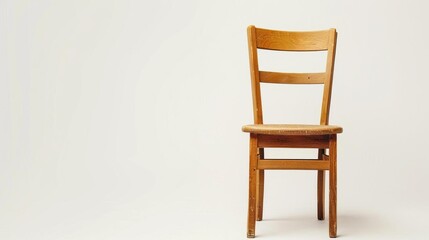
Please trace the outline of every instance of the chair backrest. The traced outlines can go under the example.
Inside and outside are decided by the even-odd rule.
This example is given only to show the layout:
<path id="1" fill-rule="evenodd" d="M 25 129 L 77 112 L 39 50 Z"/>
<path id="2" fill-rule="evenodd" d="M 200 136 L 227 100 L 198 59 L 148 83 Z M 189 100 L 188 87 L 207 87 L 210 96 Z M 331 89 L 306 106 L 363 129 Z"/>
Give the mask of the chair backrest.
<path id="1" fill-rule="evenodd" d="M 337 33 L 335 29 L 331 29 L 322 31 L 300 32 L 280 31 L 257 28 L 254 26 L 248 26 L 248 42 L 253 101 L 254 124 L 262 124 L 263 120 L 261 98 L 260 83 L 301 84 L 324 84 L 323 96 L 320 121 L 320 125 L 327 125 L 329 121 L 329 114 L 332 84 L 334 67 L 336 44 Z M 327 51 L 327 55 L 326 68 L 325 72 L 315 73 L 289 73 L 261 71 L 259 70 L 257 49 L 261 49 L 281 51 Z"/>

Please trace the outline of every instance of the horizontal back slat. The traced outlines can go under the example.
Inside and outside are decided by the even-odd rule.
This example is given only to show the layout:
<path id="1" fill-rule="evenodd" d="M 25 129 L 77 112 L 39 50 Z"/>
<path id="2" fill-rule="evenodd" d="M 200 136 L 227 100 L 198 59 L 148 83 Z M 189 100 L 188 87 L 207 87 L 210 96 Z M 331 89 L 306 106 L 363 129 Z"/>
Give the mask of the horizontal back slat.
<path id="1" fill-rule="evenodd" d="M 329 35 L 329 30 L 325 31 L 300 32 L 278 31 L 270 30 L 266 29 L 256 28 L 256 42 L 257 48 L 264 49 L 274 50 L 289 51 L 319 51 L 328 49 Z"/>
<path id="2" fill-rule="evenodd" d="M 294 84 L 323 84 L 326 78 L 326 73 L 285 73 L 275 72 L 259 71 L 259 78 L 260 82 L 271 83 Z"/>

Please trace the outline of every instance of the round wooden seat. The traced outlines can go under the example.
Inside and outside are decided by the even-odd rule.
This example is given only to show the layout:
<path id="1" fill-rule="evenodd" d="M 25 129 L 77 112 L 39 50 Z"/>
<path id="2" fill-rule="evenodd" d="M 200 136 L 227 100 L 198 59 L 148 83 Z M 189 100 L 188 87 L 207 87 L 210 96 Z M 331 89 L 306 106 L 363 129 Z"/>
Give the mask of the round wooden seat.
<path id="1" fill-rule="evenodd" d="M 343 129 L 341 127 L 332 125 L 313 125 L 291 124 L 254 124 L 252 125 L 246 125 L 242 127 L 242 131 L 245 132 L 258 134 L 277 135 L 328 135 L 333 134 L 342 133 Z"/>

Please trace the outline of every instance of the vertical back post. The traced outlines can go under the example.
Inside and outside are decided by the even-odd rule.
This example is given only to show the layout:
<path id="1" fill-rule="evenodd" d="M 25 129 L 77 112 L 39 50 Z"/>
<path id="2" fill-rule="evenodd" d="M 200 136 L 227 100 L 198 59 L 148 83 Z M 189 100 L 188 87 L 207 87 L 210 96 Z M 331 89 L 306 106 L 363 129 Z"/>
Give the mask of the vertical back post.
<path id="1" fill-rule="evenodd" d="M 262 112 L 261 95 L 260 90 L 259 71 L 257 51 L 256 38 L 256 27 L 252 25 L 247 28 L 248 38 L 248 42 L 249 58 L 250 68 L 252 92 L 253 104 L 254 124 L 262 124 L 263 122 Z"/>
<path id="2" fill-rule="evenodd" d="M 329 119 L 330 105 L 332 88 L 333 76 L 335 58 L 336 48 L 336 44 L 337 34 L 336 29 L 330 29 L 329 35 L 328 54 L 327 56 L 326 71 L 327 76 L 325 80 L 324 87 L 322 106 L 320 124 L 323 125 L 328 125 L 329 123 Z"/>

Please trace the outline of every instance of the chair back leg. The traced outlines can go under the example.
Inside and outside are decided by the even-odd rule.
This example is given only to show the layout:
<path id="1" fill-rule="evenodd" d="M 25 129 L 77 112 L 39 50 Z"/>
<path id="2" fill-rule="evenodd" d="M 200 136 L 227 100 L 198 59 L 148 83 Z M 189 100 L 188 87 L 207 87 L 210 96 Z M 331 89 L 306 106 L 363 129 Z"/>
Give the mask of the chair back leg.
<path id="1" fill-rule="evenodd" d="M 257 190 L 256 194 L 257 202 L 257 212 L 256 219 L 257 221 L 261 221 L 263 218 L 263 211 L 264 191 L 264 179 L 265 173 L 263 169 L 259 169 L 261 170 L 257 170 Z M 265 149 L 261 148 L 259 150 L 259 157 L 260 159 L 264 159 L 264 150 Z"/>
<path id="2" fill-rule="evenodd" d="M 324 220 L 324 215 L 325 195 L 325 171 L 323 170 L 318 170 L 317 173 L 317 209 L 318 219 L 320 220 Z M 325 149 L 319 149 L 318 152 L 318 159 L 323 159 L 323 154 L 325 153 Z"/>

